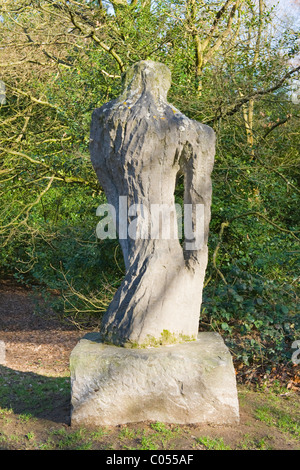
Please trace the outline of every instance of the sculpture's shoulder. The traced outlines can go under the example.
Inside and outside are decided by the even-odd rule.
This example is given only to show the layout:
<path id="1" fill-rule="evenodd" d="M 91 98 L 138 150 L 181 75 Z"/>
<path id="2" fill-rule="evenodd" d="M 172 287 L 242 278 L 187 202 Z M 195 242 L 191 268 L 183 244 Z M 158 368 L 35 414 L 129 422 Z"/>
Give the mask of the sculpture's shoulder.
<path id="1" fill-rule="evenodd" d="M 196 130 L 199 134 L 204 135 L 207 140 L 211 143 L 215 143 L 216 139 L 216 135 L 215 132 L 212 127 L 209 126 L 205 124 L 199 122 L 195 120 L 192 120 L 194 126 Z"/>
<path id="2" fill-rule="evenodd" d="M 216 139 L 216 135 L 214 130 L 209 126 L 200 122 L 195 120 L 188 117 L 172 105 L 168 103 L 168 105 L 172 110 L 177 121 L 178 121 L 178 125 L 182 125 L 182 129 L 188 129 L 194 131 L 196 135 L 203 137 L 212 144 L 214 144 Z"/>

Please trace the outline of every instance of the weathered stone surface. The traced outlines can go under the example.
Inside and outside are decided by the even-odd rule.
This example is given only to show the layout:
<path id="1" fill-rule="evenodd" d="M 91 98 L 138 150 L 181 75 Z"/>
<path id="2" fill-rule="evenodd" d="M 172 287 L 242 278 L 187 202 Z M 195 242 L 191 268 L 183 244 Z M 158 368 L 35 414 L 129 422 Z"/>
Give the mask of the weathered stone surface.
<path id="1" fill-rule="evenodd" d="M 210 217 L 211 191 L 211 172 L 213 167 L 215 148 L 215 134 L 211 128 L 188 118 L 166 101 L 166 97 L 171 81 L 170 71 L 165 65 L 149 61 L 140 61 L 126 72 L 124 91 L 119 98 L 108 103 L 93 112 L 90 139 L 91 161 L 109 202 L 116 209 L 117 229 L 119 222 L 120 196 L 127 197 L 127 206 L 142 205 L 150 212 L 154 204 L 163 204 L 171 211 L 175 211 L 174 191 L 178 175 L 183 173 L 185 180 L 184 205 L 193 205 L 192 232 L 197 233 L 195 213 L 196 205 L 202 204 L 204 208 L 203 232 L 204 236 L 201 247 L 195 245 L 196 249 L 189 249 L 193 239 L 187 238 L 183 249 L 178 238 L 136 239 L 129 237 L 120 238 L 126 269 L 126 275 L 103 319 L 101 333 L 103 339 L 117 345 L 142 346 L 159 342 L 162 335 L 169 337 L 171 341 L 197 338 L 203 283 L 207 262 L 207 245 Z M 126 221 L 129 226 L 132 219 L 129 213 Z"/>
<path id="2" fill-rule="evenodd" d="M 233 424 L 239 422 L 239 411 L 235 375 L 230 354 L 221 337 L 216 333 L 200 333 L 196 341 L 144 349 L 129 349 L 106 344 L 100 341 L 100 334 L 87 334 L 77 345 L 72 352 L 70 361 L 72 392 L 72 424 L 100 425 L 115 425 L 148 420 L 182 424 L 191 423 Z"/>
<path id="3" fill-rule="evenodd" d="M 5 342 L 1 340 L 0 343 L 0 365 L 5 365 L 6 363 L 6 349 Z"/>

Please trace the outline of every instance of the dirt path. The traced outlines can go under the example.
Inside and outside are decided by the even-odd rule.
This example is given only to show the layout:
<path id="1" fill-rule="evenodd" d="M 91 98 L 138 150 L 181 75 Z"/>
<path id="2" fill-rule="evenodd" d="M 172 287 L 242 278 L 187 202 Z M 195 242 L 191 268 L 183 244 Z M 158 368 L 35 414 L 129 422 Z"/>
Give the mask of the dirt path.
<path id="1" fill-rule="evenodd" d="M 69 359 L 70 353 L 78 341 L 86 332 L 80 331 L 74 326 L 70 326 L 62 325 L 60 321 L 54 318 L 50 320 L 47 315 L 47 311 L 41 311 L 40 306 L 34 298 L 32 291 L 13 285 L 7 281 L 0 284 L 0 339 L 4 341 L 6 345 L 6 366 L 15 370 L 36 372 L 50 376 L 65 375 L 69 367 Z"/>

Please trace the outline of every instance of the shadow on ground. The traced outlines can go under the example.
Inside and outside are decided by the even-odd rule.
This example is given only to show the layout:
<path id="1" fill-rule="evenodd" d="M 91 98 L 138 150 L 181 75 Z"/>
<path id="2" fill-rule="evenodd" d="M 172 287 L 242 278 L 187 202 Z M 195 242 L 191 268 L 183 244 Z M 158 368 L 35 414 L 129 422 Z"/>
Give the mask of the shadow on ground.
<path id="1" fill-rule="evenodd" d="M 36 417 L 40 419 L 46 419 L 63 424 L 70 424 L 70 416 L 71 406 L 70 399 L 71 395 L 70 390 L 70 377 L 49 377 L 30 372 L 22 372 L 14 370 L 0 364 L 0 408 L 12 410 L 14 413 L 22 415 L 24 420 L 28 417 Z"/>

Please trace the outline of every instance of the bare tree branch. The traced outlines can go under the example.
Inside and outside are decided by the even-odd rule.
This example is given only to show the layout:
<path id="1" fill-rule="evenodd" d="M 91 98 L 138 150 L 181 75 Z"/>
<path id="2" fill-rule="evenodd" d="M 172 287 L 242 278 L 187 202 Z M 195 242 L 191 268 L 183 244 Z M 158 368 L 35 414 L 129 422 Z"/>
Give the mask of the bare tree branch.
<path id="1" fill-rule="evenodd" d="M 266 95 L 271 93 L 281 88 L 289 78 L 300 70 L 300 66 L 296 66 L 298 67 L 292 69 L 288 72 L 274 85 L 266 89 L 260 90 L 255 91 L 247 96 L 241 98 L 233 105 L 226 110 L 219 109 L 214 119 L 206 123 L 208 124 L 213 124 L 220 119 L 226 117 L 231 116 L 240 110 L 242 106 L 246 103 L 248 103 L 251 99 Z"/>

